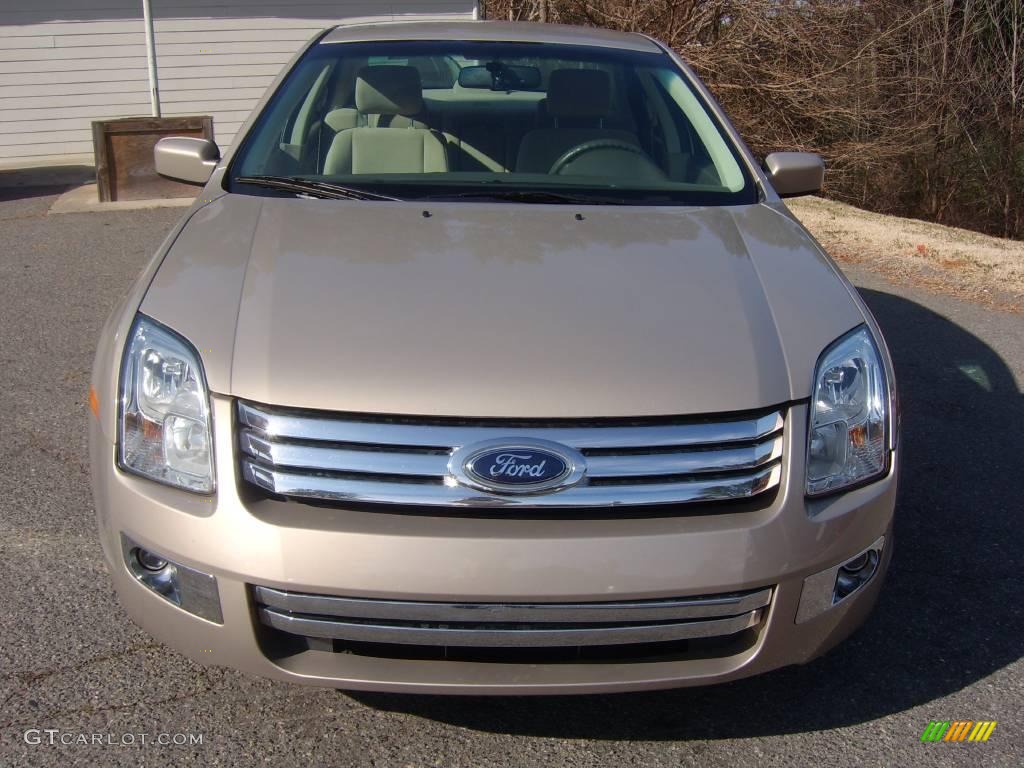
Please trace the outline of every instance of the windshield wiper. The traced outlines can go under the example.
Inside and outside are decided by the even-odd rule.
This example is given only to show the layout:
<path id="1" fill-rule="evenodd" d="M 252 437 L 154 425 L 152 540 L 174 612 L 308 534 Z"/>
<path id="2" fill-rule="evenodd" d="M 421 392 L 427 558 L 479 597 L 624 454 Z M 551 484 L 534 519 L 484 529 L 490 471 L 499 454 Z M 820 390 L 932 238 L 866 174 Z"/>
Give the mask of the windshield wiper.
<path id="1" fill-rule="evenodd" d="M 618 205 L 628 205 L 622 199 L 598 195 L 576 195 L 552 191 L 532 190 L 504 190 L 492 188 L 478 191 L 454 192 L 449 194 L 441 193 L 418 199 L 435 199 L 439 200 L 475 198 L 529 203 L 546 204 Z"/>
<path id="2" fill-rule="evenodd" d="M 244 176 L 233 179 L 235 183 L 259 186 L 304 194 L 325 199 L 396 201 L 401 198 L 384 195 L 353 187 L 295 177 L 263 176 Z"/>

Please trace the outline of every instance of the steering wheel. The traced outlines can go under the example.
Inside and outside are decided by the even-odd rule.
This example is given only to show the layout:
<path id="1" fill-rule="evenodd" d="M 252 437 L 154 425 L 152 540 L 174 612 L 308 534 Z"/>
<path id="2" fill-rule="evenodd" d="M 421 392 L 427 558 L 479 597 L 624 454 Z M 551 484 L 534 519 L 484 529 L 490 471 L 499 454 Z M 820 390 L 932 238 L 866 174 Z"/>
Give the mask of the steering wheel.
<path id="1" fill-rule="evenodd" d="M 609 150 L 625 152 L 646 158 L 645 152 L 638 146 L 629 142 L 613 139 L 596 139 L 583 143 L 571 148 L 560 156 L 553 164 L 549 171 L 549 175 L 558 175 L 571 163 L 583 156 L 596 151 Z"/>

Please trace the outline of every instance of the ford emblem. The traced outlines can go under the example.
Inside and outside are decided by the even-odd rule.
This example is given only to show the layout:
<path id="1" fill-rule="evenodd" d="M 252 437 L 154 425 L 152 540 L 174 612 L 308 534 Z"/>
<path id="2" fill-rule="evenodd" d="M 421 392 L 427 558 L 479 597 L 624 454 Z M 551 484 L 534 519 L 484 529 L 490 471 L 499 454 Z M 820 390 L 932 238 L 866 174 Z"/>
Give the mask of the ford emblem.
<path id="1" fill-rule="evenodd" d="M 454 452 L 449 463 L 449 472 L 460 484 L 495 493 L 517 494 L 550 492 L 567 488 L 579 482 L 585 471 L 585 460 L 579 452 L 559 444 L 543 440 L 513 439 L 487 440 L 466 446 Z"/>

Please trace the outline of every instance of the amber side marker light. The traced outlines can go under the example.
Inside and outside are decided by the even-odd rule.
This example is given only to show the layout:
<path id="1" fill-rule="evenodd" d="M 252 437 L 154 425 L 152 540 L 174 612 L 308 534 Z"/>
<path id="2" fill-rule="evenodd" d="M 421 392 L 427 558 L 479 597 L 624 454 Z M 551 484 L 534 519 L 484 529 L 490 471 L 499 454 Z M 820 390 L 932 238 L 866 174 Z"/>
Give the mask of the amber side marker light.
<path id="1" fill-rule="evenodd" d="M 98 398 L 94 388 L 90 385 L 89 392 L 89 407 L 95 417 L 98 419 L 100 418 L 100 408 Z"/>

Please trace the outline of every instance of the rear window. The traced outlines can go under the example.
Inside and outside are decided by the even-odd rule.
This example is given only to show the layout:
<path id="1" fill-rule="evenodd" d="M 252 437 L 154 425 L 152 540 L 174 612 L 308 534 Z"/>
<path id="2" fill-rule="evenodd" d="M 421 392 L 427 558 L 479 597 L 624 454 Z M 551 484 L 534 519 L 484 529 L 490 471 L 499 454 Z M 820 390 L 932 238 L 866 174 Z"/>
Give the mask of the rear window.
<path id="1" fill-rule="evenodd" d="M 460 68 L 456 62 L 448 57 L 415 56 L 409 57 L 381 56 L 373 56 L 368 59 L 368 66 L 388 65 L 397 66 L 411 66 L 417 70 L 420 76 L 421 84 L 424 89 L 448 89 L 454 86 Z"/>

